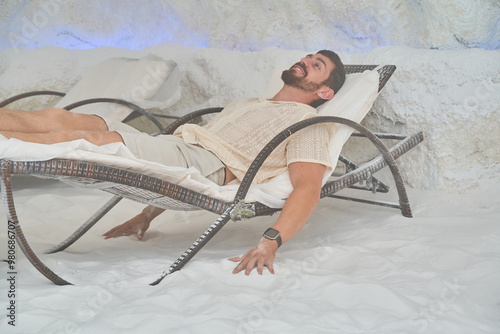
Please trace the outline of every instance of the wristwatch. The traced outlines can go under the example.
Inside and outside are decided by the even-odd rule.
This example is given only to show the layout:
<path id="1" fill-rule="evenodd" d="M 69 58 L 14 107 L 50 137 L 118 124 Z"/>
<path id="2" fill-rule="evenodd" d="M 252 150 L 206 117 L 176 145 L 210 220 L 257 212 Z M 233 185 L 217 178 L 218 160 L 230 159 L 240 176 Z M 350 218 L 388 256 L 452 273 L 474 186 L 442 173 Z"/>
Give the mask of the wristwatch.
<path id="1" fill-rule="evenodd" d="M 269 228 L 264 232 L 263 237 L 264 237 L 270 240 L 276 240 L 278 244 L 278 248 L 281 246 L 282 242 L 281 236 L 279 231 L 273 228 Z"/>

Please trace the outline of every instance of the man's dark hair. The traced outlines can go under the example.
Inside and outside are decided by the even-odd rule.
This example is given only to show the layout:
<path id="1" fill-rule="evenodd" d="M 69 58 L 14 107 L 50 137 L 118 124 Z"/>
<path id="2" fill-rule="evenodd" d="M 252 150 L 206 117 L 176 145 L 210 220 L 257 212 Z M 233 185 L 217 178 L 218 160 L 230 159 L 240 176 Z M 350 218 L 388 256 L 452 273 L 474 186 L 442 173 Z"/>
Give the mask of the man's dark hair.
<path id="1" fill-rule="evenodd" d="M 325 81 L 324 84 L 333 89 L 335 95 L 340 89 L 344 83 L 346 78 L 345 69 L 343 64 L 339 56 L 335 52 L 328 50 L 321 50 L 317 52 L 317 53 L 327 57 L 333 62 L 334 68 L 331 72 L 329 76 Z M 317 101 L 316 100 L 313 106 L 316 107 L 327 101 L 321 99 Z"/>
<path id="2" fill-rule="evenodd" d="M 335 67 L 330 74 L 329 78 L 324 83 L 333 89 L 336 94 L 339 91 L 345 81 L 346 76 L 344 66 L 339 56 L 335 52 L 328 50 L 322 50 L 317 52 L 317 53 L 327 57 L 332 61 Z"/>

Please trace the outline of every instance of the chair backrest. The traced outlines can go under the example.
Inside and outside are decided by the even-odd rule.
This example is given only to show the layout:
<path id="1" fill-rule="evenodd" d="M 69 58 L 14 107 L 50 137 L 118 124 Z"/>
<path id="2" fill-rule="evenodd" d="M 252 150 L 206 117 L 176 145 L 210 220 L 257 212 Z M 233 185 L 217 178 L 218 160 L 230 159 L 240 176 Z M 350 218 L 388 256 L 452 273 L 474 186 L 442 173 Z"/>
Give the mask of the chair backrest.
<path id="1" fill-rule="evenodd" d="M 379 92 L 385 85 L 396 69 L 396 65 L 384 65 L 378 70 L 379 74 Z M 371 70 L 375 69 L 378 65 L 345 65 L 346 74 L 360 73 L 366 70 Z"/>

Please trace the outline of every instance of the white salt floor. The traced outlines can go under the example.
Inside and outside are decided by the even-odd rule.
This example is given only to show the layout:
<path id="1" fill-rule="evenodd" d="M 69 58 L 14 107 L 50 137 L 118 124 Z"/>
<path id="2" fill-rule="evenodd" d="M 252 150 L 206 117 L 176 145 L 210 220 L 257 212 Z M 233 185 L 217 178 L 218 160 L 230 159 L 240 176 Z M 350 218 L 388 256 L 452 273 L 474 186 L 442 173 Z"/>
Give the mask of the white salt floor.
<path id="1" fill-rule="evenodd" d="M 101 234 L 135 214 L 143 206 L 124 200 L 79 241 L 62 253 L 47 255 L 41 252 L 71 233 L 110 195 L 89 189 L 78 189 L 57 182 L 15 176 L 16 200 L 19 218 L 28 240 L 45 263 L 74 286 L 55 286 L 33 268 L 18 248 L 16 255 L 16 299 L 8 298 L 7 263 L 2 264 L 0 308 L 6 315 L 10 300 L 16 301 L 15 327 L 8 324 L 9 318 L 1 317 L 0 333 L 334 333 L 492 333 L 500 333 L 500 190 L 493 185 L 463 194 L 408 189 L 414 215 L 413 219 L 404 218 L 395 210 L 335 200 L 323 200 L 304 229 L 291 241 L 281 248 L 275 264 L 276 274 L 232 275 L 233 264 L 226 259 L 251 249 L 275 217 L 265 217 L 239 223 L 228 223 L 190 263 L 155 287 L 149 286 L 217 217 L 213 214 L 202 212 L 173 212 L 163 215 L 148 231 L 146 241 L 140 242 L 132 237 L 104 241 Z M 2 259 L 7 257 L 7 223 L 0 234 Z"/>

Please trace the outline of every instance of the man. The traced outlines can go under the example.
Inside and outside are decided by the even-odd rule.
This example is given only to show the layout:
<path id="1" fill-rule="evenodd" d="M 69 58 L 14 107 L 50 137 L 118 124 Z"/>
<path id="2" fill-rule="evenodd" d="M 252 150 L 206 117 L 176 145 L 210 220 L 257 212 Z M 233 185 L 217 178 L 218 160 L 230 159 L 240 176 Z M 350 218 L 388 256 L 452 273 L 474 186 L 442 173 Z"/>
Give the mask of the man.
<path id="1" fill-rule="evenodd" d="M 155 161 L 172 166 L 197 167 L 203 175 L 220 185 L 241 180 L 254 158 L 267 142 L 283 129 L 301 120 L 316 116 L 316 110 L 310 106 L 316 106 L 333 97 L 345 80 L 345 73 L 340 59 L 334 52 L 324 50 L 306 56 L 282 74 L 284 87 L 270 100 L 250 99 L 233 102 L 204 127 L 191 124 L 180 127 L 173 136 L 151 137 L 120 123 L 110 121 L 95 115 L 74 114 L 61 109 L 51 108 L 36 112 L 24 111 L 0 110 L 0 134 L 8 138 L 15 138 L 26 141 L 49 144 L 79 139 L 84 139 L 96 145 L 102 145 L 115 142 L 123 142 L 137 158 Z M 274 274 L 273 263 L 278 246 L 292 238 L 303 226 L 319 202 L 322 180 L 325 171 L 332 168 L 327 147 L 329 135 L 325 126 L 318 125 L 302 130 L 292 136 L 272 153 L 258 172 L 254 182 L 263 182 L 288 170 L 293 190 L 286 202 L 275 224 L 264 233 L 263 237 L 256 246 L 244 255 L 229 259 L 238 263 L 232 273 L 237 273 L 243 270 L 247 276 L 255 267 L 260 275 L 265 267 Z M 105 233 L 106 238 L 135 234 L 141 240 L 151 221 L 164 210 L 148 206 L 141 214 Z"/>

